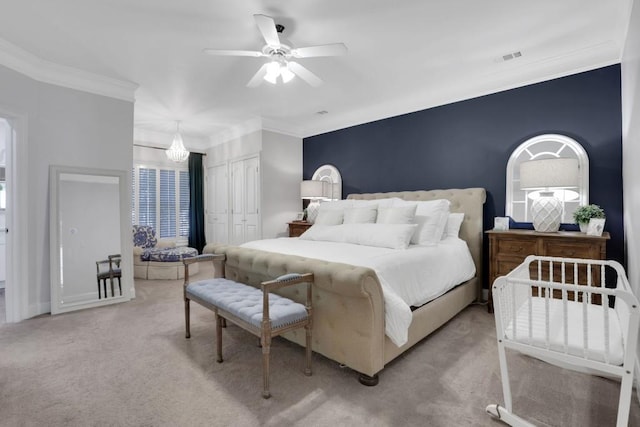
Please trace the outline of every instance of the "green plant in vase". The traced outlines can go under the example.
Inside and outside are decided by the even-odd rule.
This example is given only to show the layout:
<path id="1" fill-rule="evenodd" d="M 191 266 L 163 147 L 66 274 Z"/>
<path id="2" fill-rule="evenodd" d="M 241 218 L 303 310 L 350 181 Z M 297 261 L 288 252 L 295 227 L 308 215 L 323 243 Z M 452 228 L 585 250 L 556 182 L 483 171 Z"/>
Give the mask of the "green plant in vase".
<path id="1" fill-rule="evenodd" d="M 580 206 L 573 214 L 574 221 L 579 224 L 581 232 L 585 232 L 588 226 L 589 222 L 591 218 L 605 218 L 605 213 L 603 209 L 599 206 L 595 204 L 589 204 L 591 205 Z"/>

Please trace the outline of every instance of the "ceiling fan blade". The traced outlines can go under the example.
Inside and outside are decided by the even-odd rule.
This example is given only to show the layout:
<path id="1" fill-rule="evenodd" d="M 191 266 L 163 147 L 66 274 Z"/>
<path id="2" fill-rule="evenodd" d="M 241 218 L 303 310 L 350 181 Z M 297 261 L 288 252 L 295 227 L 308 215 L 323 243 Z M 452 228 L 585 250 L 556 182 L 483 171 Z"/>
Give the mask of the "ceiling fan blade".
<path id="1" fill-rule="evenodd" d="M 268 63 L 267 64 L 263 64 L 261 68 L 258 70 L 247 84 L 247 87 L 249 87 L 253 88 L 259 86 L 263 81 L 264 77 L 267 73 L 267 69 Z"/>
<path id="2" fill-rule="evenodd" d="M 287 67 L 295 74 L 310 85 L 314 87 L 317 87 L 323 84 L 323 81 L 318 77 L 306 68 L 296 62 L 289 61 Z"/>
<path id="3" fill-rule="evenodd" d="M 210 49 L 206 48 L 208 49 L 203 49 L 203 53 L 211 55 L 220 56 L 238 56 L 257 57 L 261 57 L 265 55 L 259 51 L 239 50 L 234 50 L 214 49 Z"/>
<path id="4" fill-rule="evenodd" d="M 280 42 L 274 19 L 265 15 L 257 14 L 253 15 L 257 25 L 263 37 L 268 45 L 274 47 L 280 47 Z"/>
<path id="5" fill-rule="evenodd" d="M 347 54 L 347 47 L 342 43 L 334 43 L 332 44 L 328 44 L 316 46 L 304 47 L 293 49 L 291 52 L 292 56 L 299 58 L 315 57 L 332 56 L 339 56 Z"/>

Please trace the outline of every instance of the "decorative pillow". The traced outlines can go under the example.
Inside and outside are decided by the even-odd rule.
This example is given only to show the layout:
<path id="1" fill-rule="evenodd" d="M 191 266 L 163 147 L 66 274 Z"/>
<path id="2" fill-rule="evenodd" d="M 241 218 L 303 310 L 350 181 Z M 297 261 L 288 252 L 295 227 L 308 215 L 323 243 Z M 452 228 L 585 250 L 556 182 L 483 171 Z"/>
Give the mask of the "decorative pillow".
<path id="1" fill-rule="evenodd" d="M 343 223 L 344 209 L 326 209 L 324 210 L 320 209 L 314 222 L 314 225 L 338 225 Z"/>
<path id="2" fill-rule="evenodd" d="M 351 224 L 344 227 L 348 227 L 345 231 L 347 242 L 362 245 L 388 248 L 395 249 L 407 249 L 410 243 L 412 237 L 417 228 L 417 224 L 384 224 L 376 223 L 374 224 Z"/>
<path id="3" fill-rule="evenodd" d="M 395 201 L 400 201 L 403 199 L 397 198 L 384 198 L 382 199 L 346 199 L 352 202 L 352 206 L 354 207 L 375 206 L 379 208 L 382 207 L 391 207 Z"/>
<path id="4" fill-rule="evenodd" d="M 343 230 L 345 226 L 343 224 L 337 225 L 323 225 L 316 222 L 313 226 L 307 229 L 304 233 L 299 236 L 299 239 L 304 240 L 322 241 L 341 242 L 346 242 L 345 234 Z"/>
<path id="5" fill-rule="evenodd" d="M 364 207 L 360 207 L 348 208 L 344 210 L 344 217 L 343 224 L 364 223 L 375 223 L 378 211 L 375 206 L 366 206 Z"/>
<path id="6" fill-rule="evenodd" d="M 419 245 L 435 245 L 441 240 L 445 230 L 446 223 L 448 218 L 450 202 L 445 199 L 436 199 L 436 200 L 412 202 L 406 201 L 396 202 L 394 206 L 404 206 L 413 204 L 417 204 L 416 212 L 414 221 L 418 226 L 412 238 L 411 243 Z"/>
<path id="7" fill-rule="evenodd" d="M 459 237 L 459 231 L 462 223 L 464 219 L 464 213 L 449 213 L 444 233 L 443 234 L 443 239 L 449 237 Z"/>
<path id="8" fill-rule="evenodd" d="M 378 217 L 376 221 L 377 223 L 388 224 L 410 224 L 414 223 L 417 205 L 411 205 L 392 207 L 382 207 L 378 209 Z"/>
<path id="9" fill-rule="evenodd" d="M 156 233 L 153 227 L 149 226 L 134 225 L 132 229 L 134 246 L 145 248 L 155 247 L 157 243 Z"/>
<path id="10" fill-rule="evenodd" d="M 416 224 L 389 224 L 361 223 L 359 224 L 346 224 L 330 226 L 316 225 L 312 226 L 304 233 L 299 238 L 303 240 L 328 241 L 363 245 L 396 249 L 406 249 L 417 226 Z"/>

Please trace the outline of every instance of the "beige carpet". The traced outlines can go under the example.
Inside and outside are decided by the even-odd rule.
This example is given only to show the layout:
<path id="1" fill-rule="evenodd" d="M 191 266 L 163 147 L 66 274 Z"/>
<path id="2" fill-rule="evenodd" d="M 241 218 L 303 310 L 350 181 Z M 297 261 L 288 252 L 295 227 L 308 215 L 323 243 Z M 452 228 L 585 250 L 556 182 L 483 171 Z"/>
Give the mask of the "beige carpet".
<path id="1" fill-rule="evenodd" d="M 380 375 L 380 385 L 366 388 L 358 383 L 357 374 L 321 356 L 314 355 L 314 376 L 303 376 L 304 354 L 300 347 L 278 338 L 272 350 L 271 400 L 261 399 L 261 353 L 256 338 L 231 325 L 225 331 L 224 364 L 215 363 L 214 321 L 212 313 L 192 303 L 192 339 L 185 340 L 181 283 L 177 281 L 136 281 L 137 297 L 132 302 L 51 317 L 47 315 L 15 324 L 0 325 L 0 426 L 327 426 L 500 426 L 483 411 L 487 404 L 502 401 L 493 318 L 482 306 L 473 306 L 391 364 Z M 515 355 L 510 356 L 516 412 L 539 425 L 574 426 L 609 426 L 615 423 L 619 387 L 613 381 L 565 371 L 532 359 Z M 630 426 L 640 426 L 640 407 L 634 391 Z"/>

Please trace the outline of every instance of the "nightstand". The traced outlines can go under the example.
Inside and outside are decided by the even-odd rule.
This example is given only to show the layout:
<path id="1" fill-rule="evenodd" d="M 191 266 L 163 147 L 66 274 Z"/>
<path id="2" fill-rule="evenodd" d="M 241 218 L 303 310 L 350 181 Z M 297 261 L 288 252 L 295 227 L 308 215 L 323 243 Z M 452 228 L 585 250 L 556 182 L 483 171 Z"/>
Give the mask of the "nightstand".
<path id="1" fill-rule="evenodd" d="M 304 221 L 293 221 L 288 223 L 289 229 L 289 237 L 298 237 L 305 232 L 308 228 L 312 226 L 312 223 L 311 223 Z"/>
<path id="2" fill-rule="evenodd" d="M 570 258 L 578 258 L 602 260 L 606 259 L 606 242 L 610 237 L 608 232 L 604 232 L 601 236 L 591 236 L 581 232 L 560 231 L 553 233 L 545 233 L 528 230 L 512 229 L 503 231 L 491 230 L 485 232 L 489 237 L 490 254 L 489 267 L 489 291 L 488 304 L 489 312 L 493 312 L 493 305 L 491 289 L 494 281 L 497 277 L 505 275 L 521 264 L 528 255 L 552 256 Z"/>

